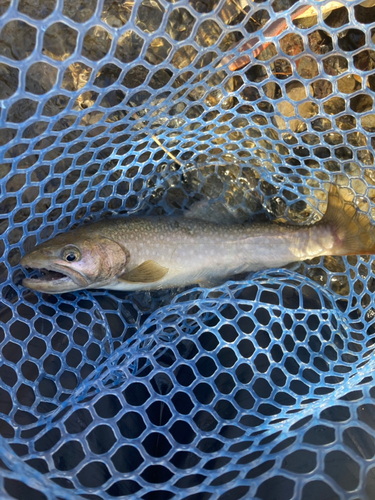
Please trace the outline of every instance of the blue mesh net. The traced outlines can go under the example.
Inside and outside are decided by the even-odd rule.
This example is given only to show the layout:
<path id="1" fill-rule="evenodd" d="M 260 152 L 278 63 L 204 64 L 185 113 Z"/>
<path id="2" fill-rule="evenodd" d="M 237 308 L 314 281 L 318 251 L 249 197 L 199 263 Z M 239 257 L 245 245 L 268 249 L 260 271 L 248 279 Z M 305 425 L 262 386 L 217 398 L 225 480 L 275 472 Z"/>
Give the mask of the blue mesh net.
<path id="1" fill-rule="evenodd" d="M 0 5 L 0 233 L 0 358 L 0 498 L 37 500 L 139 498 L 146 500 L 236 500 L 242 498 L 264 500 L 375 500 L 375 405 L 374 358 L 373 257 L 322 257 L 277 270 L 262 271 L 212 289 L 196 288 L 147 293 L 85 291 L 57 296 L 35 293 L 22 287 L 21 256 L 38 243 L 85 222 L 117 214 L 181 214 L 201 199 L 224 205 L 240 219 L 288 221 L 304 225 L 317 221 L 326 209 L 327 185 L 334 180 L 362 212 L 374 217 L 375 176 L 373 151 L 375 72 L 375 4 L 372 0 L 331 2 L 283 0 L 126 0 L 4 0 Z"/>

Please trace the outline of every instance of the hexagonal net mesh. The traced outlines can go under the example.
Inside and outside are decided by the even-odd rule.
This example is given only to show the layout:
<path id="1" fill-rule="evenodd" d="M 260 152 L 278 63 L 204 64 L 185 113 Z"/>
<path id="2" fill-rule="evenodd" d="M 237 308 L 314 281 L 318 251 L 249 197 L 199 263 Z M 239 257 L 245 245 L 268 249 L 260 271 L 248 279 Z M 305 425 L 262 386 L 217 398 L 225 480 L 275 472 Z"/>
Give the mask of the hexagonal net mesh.
<path id="1" fill-rule="evenodd" d="M 149 293 L 85 292 L 56 296 L 34 293 L 21 287 L 20 257 L 36 244 L 83 222 L 114 214 L 179 214 L 201 199 L 217 200 L 245 218 L 282 220 L 306 225 L 319 219 L 326 208 L 327 185 L 334 180 L 363 211 L 374 217 L 375 178 L 373 149 L 375 72 L 375 1 L 328 2 L 284 0 L 5 0 L 0 3 L 1 199 L 0 404 L 0 497 L 23 500 L 140 498 L 146 500 L 190 499 L 375 500 L 375 384 L 373 380 L 375 331 L 372 297 L 375 289 L 373 257 L 323 257 L 284 269 L 261 272 L 214 289 L 196 288 Z"/>

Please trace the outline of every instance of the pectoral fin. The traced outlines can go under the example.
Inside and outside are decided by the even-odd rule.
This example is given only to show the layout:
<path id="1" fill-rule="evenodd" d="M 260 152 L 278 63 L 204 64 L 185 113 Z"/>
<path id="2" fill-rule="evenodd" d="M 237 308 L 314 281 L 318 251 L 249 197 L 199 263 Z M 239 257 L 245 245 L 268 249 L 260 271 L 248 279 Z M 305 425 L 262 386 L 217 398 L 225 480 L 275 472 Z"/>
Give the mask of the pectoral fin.
<path id="1" fill-rule="evenodd" d="M 155 261 L 149 260 L 144 262 L 135 268 L 128 272 L 126 272 L 119 277 L 120 280 L 135 283 L 151 283 L 156 282 L 160 280 L 166 275 L 169 270 L 168 268 L 162 266 Z"/>

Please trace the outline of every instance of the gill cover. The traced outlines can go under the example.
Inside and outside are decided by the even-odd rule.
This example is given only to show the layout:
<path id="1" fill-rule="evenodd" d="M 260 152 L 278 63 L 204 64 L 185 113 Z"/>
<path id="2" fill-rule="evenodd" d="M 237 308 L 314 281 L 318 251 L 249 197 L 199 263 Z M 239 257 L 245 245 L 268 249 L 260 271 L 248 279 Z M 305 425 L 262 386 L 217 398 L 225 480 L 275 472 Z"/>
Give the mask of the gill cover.
<path id="1" fill-rule="evenodd" d="M 93 235 L 93 236 L 86 237 L 75 245 L 79 250 L 81 255 L 80 259 L 70 262 L 65 258 L 59 266 L 62 272 L 74 271 L 87 281 L 87 286 L 98 285 L 112 281 L 115 277 L 123 273 L 127 262 L 129 258 L 128 252 L 120 245 L 116 242 L 106 237 Z M 68 247 L 65 251 L 69 251 Z"/>

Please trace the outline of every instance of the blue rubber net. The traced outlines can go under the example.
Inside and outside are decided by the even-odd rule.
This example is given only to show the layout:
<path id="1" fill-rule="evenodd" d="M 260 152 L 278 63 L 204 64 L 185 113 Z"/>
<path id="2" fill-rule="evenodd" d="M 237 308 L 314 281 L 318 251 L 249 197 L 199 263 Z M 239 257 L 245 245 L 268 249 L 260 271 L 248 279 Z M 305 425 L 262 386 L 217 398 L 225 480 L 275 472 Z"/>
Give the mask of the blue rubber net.
<path id="1" fill-rule="evenodd" d="M 216 500 L 375 500 L 375 383 L 373 379 L 375 334 L 373 295 L 375 289 L 373 257 L 323 257 L 281 269 L 263 271 L 212 289 L 197 288 L 138 293 L 86 291 L 58 296 L 35 293 L 22 287 L 21 256 L 36 244 L 88 221 L 117 214 L 181 214 L 202 199 L 225 206 L 242 220 L 313 223 L 325 212 L 328 183 L 335 182 L 370 219 L 375 215 L 374 131 L 375 53 L 375 5 L 372 0 L 331 2 L 223 0 L 5 0 L 0 3 L 0 233 L 0 435 L 0 490 L 2 499 L 52 500 L 71 499 Z"/>

